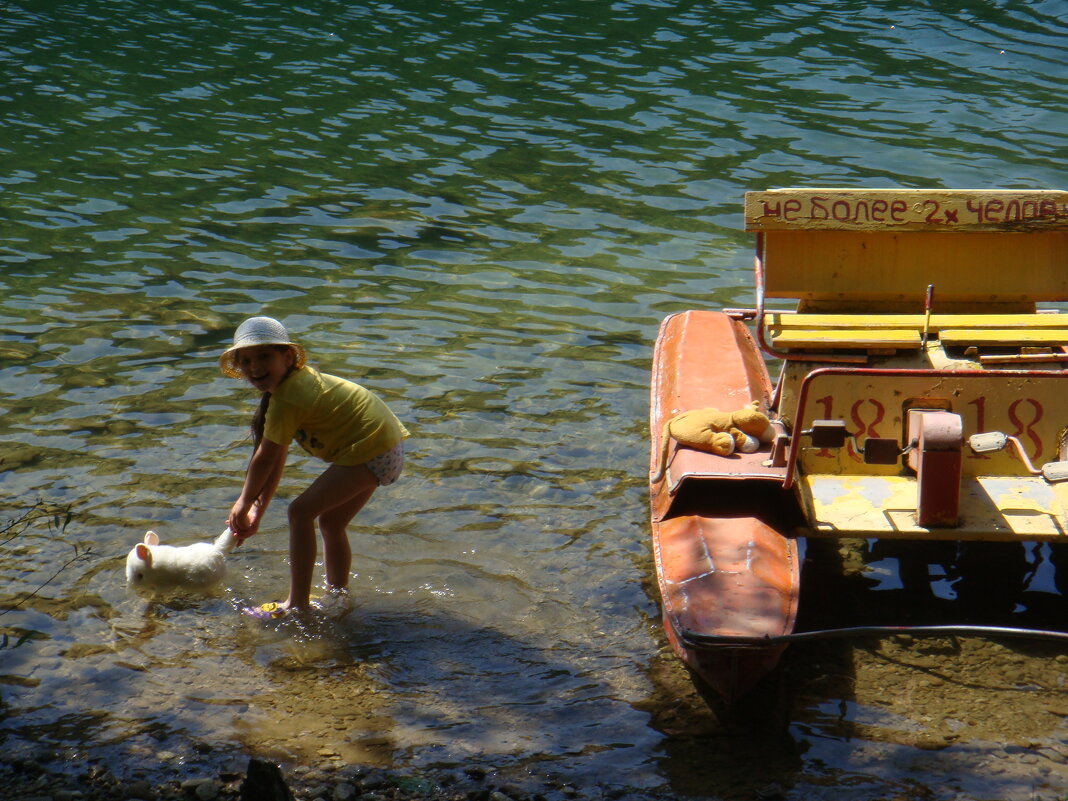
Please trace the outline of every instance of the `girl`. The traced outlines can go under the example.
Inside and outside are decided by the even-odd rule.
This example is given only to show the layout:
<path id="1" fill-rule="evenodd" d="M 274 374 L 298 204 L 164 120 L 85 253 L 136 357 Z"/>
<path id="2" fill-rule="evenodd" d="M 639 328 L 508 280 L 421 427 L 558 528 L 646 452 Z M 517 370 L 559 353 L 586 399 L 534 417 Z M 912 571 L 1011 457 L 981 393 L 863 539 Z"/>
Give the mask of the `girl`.
<path id="1" fill-rule="evenodd" d="M 291 587 L 286 601 L 243 609 L 246 614 L 263 619 L 277 618 L 308 606 L 317 548 L 315 529 L 316 520 L 323 538 L 326 582 L 330 589 L 347 588 L 352 555 L 345 527 L 370 498 L 377 487 L 391 484 L 399 477 L 404 462 L 403 439 L 410 435 L 381 399 L 367 389 L 343 379 L 320 373 L 308 365 L 303 347 L 291 341 L 283 325 L 269 317 L 253 317 L 240 324 L 231 345 L 218 360 L 224 375 L 244 378 L 263 395 L 252 422 L 253 452 L 239 499 L 233 505 L 227 523 L 240 542 L 255 534 L 280 481 L 290 441 L 295 438 L 304 449 L 330 464 L 323 473 L 288 506 Z"/>

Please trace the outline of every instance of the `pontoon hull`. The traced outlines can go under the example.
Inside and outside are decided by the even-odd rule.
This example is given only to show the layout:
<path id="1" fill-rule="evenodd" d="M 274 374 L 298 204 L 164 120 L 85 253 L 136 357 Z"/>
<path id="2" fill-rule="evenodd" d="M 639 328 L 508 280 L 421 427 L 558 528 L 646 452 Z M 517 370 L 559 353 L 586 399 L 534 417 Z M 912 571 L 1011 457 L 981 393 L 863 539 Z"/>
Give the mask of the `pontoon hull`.
<path id="1" fill-rule="evenodd" d="M 757 643 L 712 642 L 708 639 L 777 637 L 793 632 L 800 581 L 797 542 L 789 533 L 785 508 L 794 502 L 781 489 L 783 470 L 766 466 L 768 452 L 721 457 L 672 444 L 664 478 L 651 484 L 653 547 L 666 631 L 676 653 L 719 697 L 728 703 L 744 695 L 777 664 L 784 646 Z M 772 389 L 764 363 L 745 325 L 721 312 L 691 311 L 669 317 L 662 325 L 655 350 L 650 424 L 652 429 L 651 476 L 659 472 L 664 423 L 680 411 L 708 406 L 731 412 L 755 400 L 765 405 Z"/>

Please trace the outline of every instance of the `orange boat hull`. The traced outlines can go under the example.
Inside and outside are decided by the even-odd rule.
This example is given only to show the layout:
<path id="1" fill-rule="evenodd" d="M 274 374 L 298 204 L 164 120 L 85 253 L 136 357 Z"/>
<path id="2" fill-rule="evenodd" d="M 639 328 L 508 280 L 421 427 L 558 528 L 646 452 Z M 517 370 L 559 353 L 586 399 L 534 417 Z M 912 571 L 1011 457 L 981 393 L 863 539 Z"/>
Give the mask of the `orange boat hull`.
<path id="1" fill-rule="evenodd" d="M 765 466 L 767 451 L 723 457 L 682 447 L 671 441 L 668 467 L 662 479 L 651 483 L 653 547 L 667 635 L 676 653 L 718 696 L 729 702 L 742 696 L 777 665 L 784 646 L 759 643 L 760 638 L 790 634 L 795 624 L 800 578 L 797 542 L 789 533 L 792 497 L 782 489 L 782 470 Z M 662 326 L 655 353 L 650 424 L 652 429 L 651 476 L 659 472 L 664 424 L 679 411 L 712 406 L 728 412 L 756 400 L 765 405 L 772 389 L 763 361 L 745 325 L 721 312 L 690 311 L 668 318 Z"/>

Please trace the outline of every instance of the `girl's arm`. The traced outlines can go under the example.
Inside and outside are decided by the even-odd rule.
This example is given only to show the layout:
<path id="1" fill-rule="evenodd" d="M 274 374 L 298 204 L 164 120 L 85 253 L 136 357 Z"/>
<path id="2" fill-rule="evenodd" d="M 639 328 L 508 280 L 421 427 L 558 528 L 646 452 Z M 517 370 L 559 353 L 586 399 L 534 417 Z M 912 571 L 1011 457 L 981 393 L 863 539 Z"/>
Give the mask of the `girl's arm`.
<path id="1" fill-rule="evenodd" d="M 281 478 L 284 469 L 287 451 L 285 447 L 264 438 L 259 444 L 250 462 L 241 494 L 232 508 L 227 524 L 237 535 L 240 542 L 256 533 L 263 514 L 273 497 Z"/>

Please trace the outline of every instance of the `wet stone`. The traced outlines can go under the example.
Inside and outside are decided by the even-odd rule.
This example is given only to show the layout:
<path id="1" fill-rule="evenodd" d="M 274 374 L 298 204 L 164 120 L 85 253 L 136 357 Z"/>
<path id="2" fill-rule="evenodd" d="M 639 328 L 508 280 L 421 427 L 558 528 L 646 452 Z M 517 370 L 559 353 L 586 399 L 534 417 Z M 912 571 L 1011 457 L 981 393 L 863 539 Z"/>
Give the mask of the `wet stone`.
<path id="1" fill-rule="evenodd" d="M 126 792 L 130 798 L 136 798 L 147 799 L 151 797 L 152 793 L 152 788 L 151 783 L 145 780 L 138 780 L 126 784 Z"/>
<path id="2" fill-rule="evenodd" d="M 383 773 L 377 769 L 372 769 L 358 780 L 358 787 L 364 791 L 375 790 L 382 787 L 386 783 Z"/>
<path id="3" fill-rule="evenodd" d="M 1060 748 L 1047 746 L 1040 749 L 1040 753 L 1048 759 L 1059 764 L 1064 764 L 1068 763 L 1068 758 L 1063 747 Z"/>

